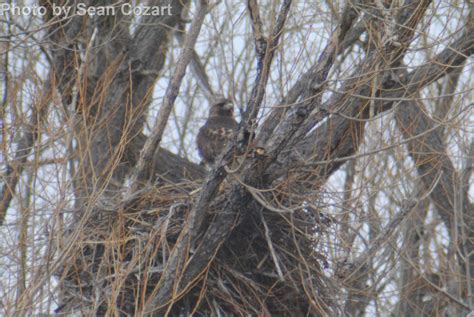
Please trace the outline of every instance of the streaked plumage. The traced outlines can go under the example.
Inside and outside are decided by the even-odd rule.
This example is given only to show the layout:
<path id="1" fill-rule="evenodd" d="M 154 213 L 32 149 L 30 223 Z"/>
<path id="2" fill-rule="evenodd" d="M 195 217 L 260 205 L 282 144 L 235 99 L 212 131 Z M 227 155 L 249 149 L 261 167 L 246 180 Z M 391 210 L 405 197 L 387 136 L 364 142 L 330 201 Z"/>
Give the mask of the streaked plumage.
<path id="1" fill-rule="evenodd" d="M 204 162 L 209 165 L 214 164 L 217 157 L 226 146 L 228 141 L 232 136 L 237 127 L 237 123 L 234 118 L 233 113 L 233 105 L 231 101 L 227 99 L 222 99 L 215 103 L 210 109 L 208 118 L 205 124 L 201 127 L 197 136 L 197 143 L 198 151 Z"/>

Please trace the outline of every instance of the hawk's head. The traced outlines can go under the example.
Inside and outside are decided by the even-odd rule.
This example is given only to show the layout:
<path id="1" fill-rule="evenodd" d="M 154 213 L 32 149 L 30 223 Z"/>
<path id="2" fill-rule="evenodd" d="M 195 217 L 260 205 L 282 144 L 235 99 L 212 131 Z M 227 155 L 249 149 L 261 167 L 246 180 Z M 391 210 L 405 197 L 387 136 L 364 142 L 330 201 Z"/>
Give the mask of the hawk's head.
<path id="1" fill-rule="evenodd" d="M 221 116 L 234 118 L 233 117 L 233 102 L 229 99 L 224 98 L 226 99 L 221 99 L 212 105 L 209 111 L 209 117 L 221 117 Z"/>

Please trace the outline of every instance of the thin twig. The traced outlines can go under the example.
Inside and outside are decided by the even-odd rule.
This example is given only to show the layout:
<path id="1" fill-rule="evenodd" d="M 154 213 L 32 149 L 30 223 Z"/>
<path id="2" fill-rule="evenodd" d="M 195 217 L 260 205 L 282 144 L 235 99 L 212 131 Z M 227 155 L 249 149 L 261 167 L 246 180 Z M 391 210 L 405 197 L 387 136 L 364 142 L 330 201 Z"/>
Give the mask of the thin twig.
<path id="1" fill-rule="evenodd" d="M 133 172 L 131 179 L 131 186 L 128 194 L 132 193 L 140 187 L 140 182 L 146 180 L 147 174 L 147 165 L 151 162 L 156 149 L 158 149 L 166 126 L 177 96 L 188 65 L 192 58 L 193 54 L 193 50 L 201 29 L 207 10 L 208 2 L 205 0 L 201 0 L 200 5 L 191 25 L 189 32 L 186 36 L 182 50 L 177 63 L 176 69 L 169 82 L 162 105 L 160 109 L 152 132 L 150 136 L 147 140 L 142 150 L 137 164 Z"/>
<path id="2" fill-rule="evenodd" d="M 272 243 L 268 226 L 265 220 L 262 212 L 260 212 L 262 222 L 264 226 L 266 240 L 276 269 L 279 277 L 282 282 L 285 281 L 282 271 L 280 267 L 279 262 Z"/>

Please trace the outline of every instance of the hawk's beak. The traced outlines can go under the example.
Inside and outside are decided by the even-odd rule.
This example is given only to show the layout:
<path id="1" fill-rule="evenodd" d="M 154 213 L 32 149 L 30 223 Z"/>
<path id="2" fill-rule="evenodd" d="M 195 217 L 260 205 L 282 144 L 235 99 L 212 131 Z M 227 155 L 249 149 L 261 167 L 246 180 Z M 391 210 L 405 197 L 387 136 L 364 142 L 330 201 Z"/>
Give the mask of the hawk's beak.
<path id="1" fill-rule="evenodd" d="M 229 102 L 225 103 L 225 104 L 223 108 L 226 110 L 231 110 L 232 112 L 233 108 L 233 103 Z"/>

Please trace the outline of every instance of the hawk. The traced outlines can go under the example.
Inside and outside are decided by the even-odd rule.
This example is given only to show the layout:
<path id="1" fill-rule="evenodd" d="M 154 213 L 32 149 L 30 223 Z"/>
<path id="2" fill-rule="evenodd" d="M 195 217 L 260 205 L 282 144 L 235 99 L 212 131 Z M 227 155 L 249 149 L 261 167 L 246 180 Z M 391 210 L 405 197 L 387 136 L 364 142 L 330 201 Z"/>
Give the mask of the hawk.
<path id="1" fill-rule="evenodd" d="M 234 118 L 233 113 L 233 104 L 231 100 L 227 99 L 221 99 L 211 106 L 208 118 L 204 125 L 200 129 L 197 136 L 197 143 L 198 151 L 204 162 L 209 165 L 213 165 L 218 156 L 225 147 L 235 131 L 237 127 L 237 123 Z"/>

